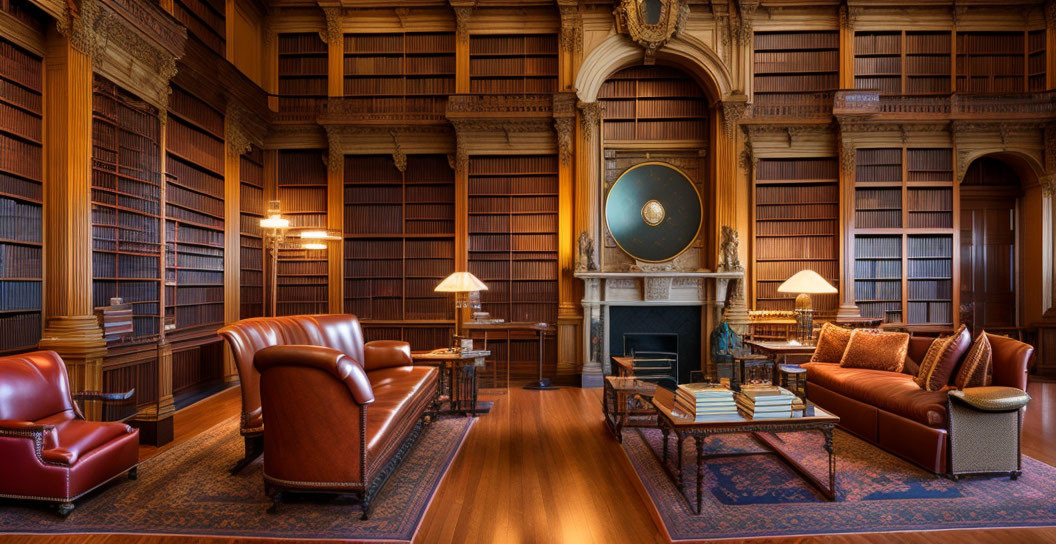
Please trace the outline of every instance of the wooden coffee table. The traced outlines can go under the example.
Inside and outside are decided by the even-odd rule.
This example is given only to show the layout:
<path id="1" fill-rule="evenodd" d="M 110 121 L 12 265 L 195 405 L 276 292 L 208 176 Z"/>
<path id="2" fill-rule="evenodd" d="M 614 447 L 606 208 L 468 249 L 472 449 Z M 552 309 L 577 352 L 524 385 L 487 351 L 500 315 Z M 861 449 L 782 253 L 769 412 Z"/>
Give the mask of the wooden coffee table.
<path id="1" fill-rule="evenodd" d="M 665 398 L 654 397 L 651 402 L 656 407 L 658 424 L 663 435 L 662 466 L 684 496 L 685 488 L 682 463 L 684 442 L 688 438 L 693 438 L 696 446 L 696 501 L 695 514 L 701 513 L 704 467 L 707 457 L 722 457 L 768 453 L 776 454 L 805 480 L 814 486 L 829 500 L 836 500 L 836 460 L 833 447 L 833 429 L 841 419 L 808 402 L 803 409 L 794 410 L 791 418 L 754 419 L 740 412 L 735 416 L 704 422 L 697 422 L 673 412 L 671 406 Z M 809 431 L 821 432 L 824 437 L 824 448 L 828 454 L 828 480 L 827 485 L 787 452 L 780 440 L 775 439 L 770 433 L 802 432 Z M 720 434 L 742 434 L 750 434 L 758 443 L 766 448 L 766 452 L 735 452 L 704 455 L 704 441 L 708 436 Z M 672 472 L 668 462 L 668 439 L 671 434 L 675 435 L 677 442 L 676 470 Z"/>

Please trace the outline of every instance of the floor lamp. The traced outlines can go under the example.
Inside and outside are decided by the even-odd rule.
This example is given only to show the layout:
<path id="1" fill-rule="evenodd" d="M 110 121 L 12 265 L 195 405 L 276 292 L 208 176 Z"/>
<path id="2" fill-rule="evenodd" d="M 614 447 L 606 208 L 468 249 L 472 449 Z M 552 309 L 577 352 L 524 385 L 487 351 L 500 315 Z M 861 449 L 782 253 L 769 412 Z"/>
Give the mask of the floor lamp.
<path id="1" fill-rule="evenodd" d="M 291 227 L 289 219 L 282 217 L 280 210 L 280 201 L 270 201 L 266 217 L 260 220 L 264 248 L 270 264 L 267 282 L 267 288 L 271 295 L 266 315 L 273 317 L 277 315 L 277 276 L 278 254 L 281 249 L 295 249 L 316 250 L 327 249 L 327 243 L 341 240 L 340 236 L 332 232 L 314 227 Z M 297 238 L 300 242 L 293 242 L 291 238 Z"/>
<path id="2" fill-rule="evenodd" d="M 813 309 L 810 294 L 835 294 L 839 291 L 815 271 L 807 269 L 796 273 L 779 286 L 777 290 L 781 293 L 792 293 L 797 294 L 795 302 L 795 311 L 797 319 L 797 339 L 804 345 L 809 345 L 813 336 Z"/>

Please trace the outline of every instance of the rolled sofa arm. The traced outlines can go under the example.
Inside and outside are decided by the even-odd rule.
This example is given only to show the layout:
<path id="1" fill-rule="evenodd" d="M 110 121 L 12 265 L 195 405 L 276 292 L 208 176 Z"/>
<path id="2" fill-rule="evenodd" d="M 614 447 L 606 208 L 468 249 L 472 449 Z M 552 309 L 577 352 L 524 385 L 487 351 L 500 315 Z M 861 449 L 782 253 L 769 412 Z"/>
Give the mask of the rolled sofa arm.
<path id="1" fill-rule="evenodd" d="M 955 398 L 977 410 L 989 412 L 1000 412 L 1015 411 L 1024 407 L 1032 400 L 1029 394 L 1017 388 L 998 386 L 983 386 L 949 391 L 949 398 Z"/>
<path id="2" fill-rule="evenodd" d="M 255 354 L 254 367 L 263 375 L 269 368 L 288 366 L 302 366 L 326 371 L 345 384 L 358 404 L 363 405 L 373 403 L 375 399 L 370 383 L 364 371 L 357 362 L 340 351 L 326 347 L 306 345 L 284 345 L 264 348 Z"/>
<path id="3" fill-rule="evenodd" d="M 391 340 L 377 340 L 368 342 L 364 346 L 364 369 L 368 371 L 386 368 L 412 365 L 410 346 L 407 342 Z"/>

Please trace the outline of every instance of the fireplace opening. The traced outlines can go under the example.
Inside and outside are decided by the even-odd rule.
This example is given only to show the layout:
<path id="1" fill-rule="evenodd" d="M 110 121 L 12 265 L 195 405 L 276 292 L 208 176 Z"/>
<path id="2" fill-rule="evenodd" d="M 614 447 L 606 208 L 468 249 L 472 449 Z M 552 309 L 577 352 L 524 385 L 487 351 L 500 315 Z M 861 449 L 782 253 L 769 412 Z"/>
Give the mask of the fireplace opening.
<path id="1" fill-rule="evenodd" d="M 623 338 L 623 355 L 632 357 L 636 376 L 673 388 L 677 383 L 678 355 L 678 335 L 673 333 L 624 333 Z"/>
<path id="2" fill-rule="evenodd" d="M 627 356 L 635 358 L 636 374 L 671 388 L 690 381 L 690 371 L 700 369 L 701 337 L 701 308 L 697 306 L 611 306 L 609 310 L 609 351 L 611 356 Z"/>

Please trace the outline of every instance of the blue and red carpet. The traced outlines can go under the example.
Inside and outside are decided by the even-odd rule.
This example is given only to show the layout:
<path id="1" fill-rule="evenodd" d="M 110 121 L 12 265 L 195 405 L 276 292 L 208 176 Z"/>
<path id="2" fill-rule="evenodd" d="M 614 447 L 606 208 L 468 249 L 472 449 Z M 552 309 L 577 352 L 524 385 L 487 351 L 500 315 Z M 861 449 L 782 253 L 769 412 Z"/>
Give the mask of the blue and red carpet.
<path id="1" fill-rule="evenodd" d="M 694 515 L 687 501 L 691 495 L 695 502 L 695 445 L 688 439 L 685 450 L 686 497 L 682 497 L 661 466 L 662 436 L 657 429 L 625 430 L 623 448 L 656 508 L 670 538 L 675 541 L 780 536 L 1007 527 L 1056 526 L 1056 467 L 1023 456 L 1023 474 L 1017 482 L 1006 477 L 969 477 L 956 482 L 929 473 L 839 430 L 836 435 L 838 502 L 826 500 L 774 455 L 712 458 L 705 464 L 702 515 Z M 827 460 L 820 433 L 791 433 L 778 436 L 797 459 L 827 481 Z M 708 438 L 705 452 L 763 451 L 745 435 L 728 435 Z M 671 437 L 671 452 L 675 452 L 675 440 Z"/>
<path id="2" fill-rule="evenodd" d="M 360 521 L 360 508 L 352 499 L 319 497 L 285 501 L 276 515 L 265 514 L 270 502 L 264 494 L 260 459 L 235 476 L 228 476 L 227 470 L 242 456 L 242 440 L 238 433 L 237 417 L 207 430 L 197 437 L 151 458 L 140 465 L 138 481 L 121 478 L 78 503 L 76 508 L 65 521 L 46 506 L 24 506 L 15 501 L 0 501 L 0 533 L 114 533 L 167 535 L 199 535 L 398 542 L 411 541 L 434 494 L 475 420 L 471 418 L 443 418 L 426 427 L 413 447 L 377 497 L 371 519 Z"/>

